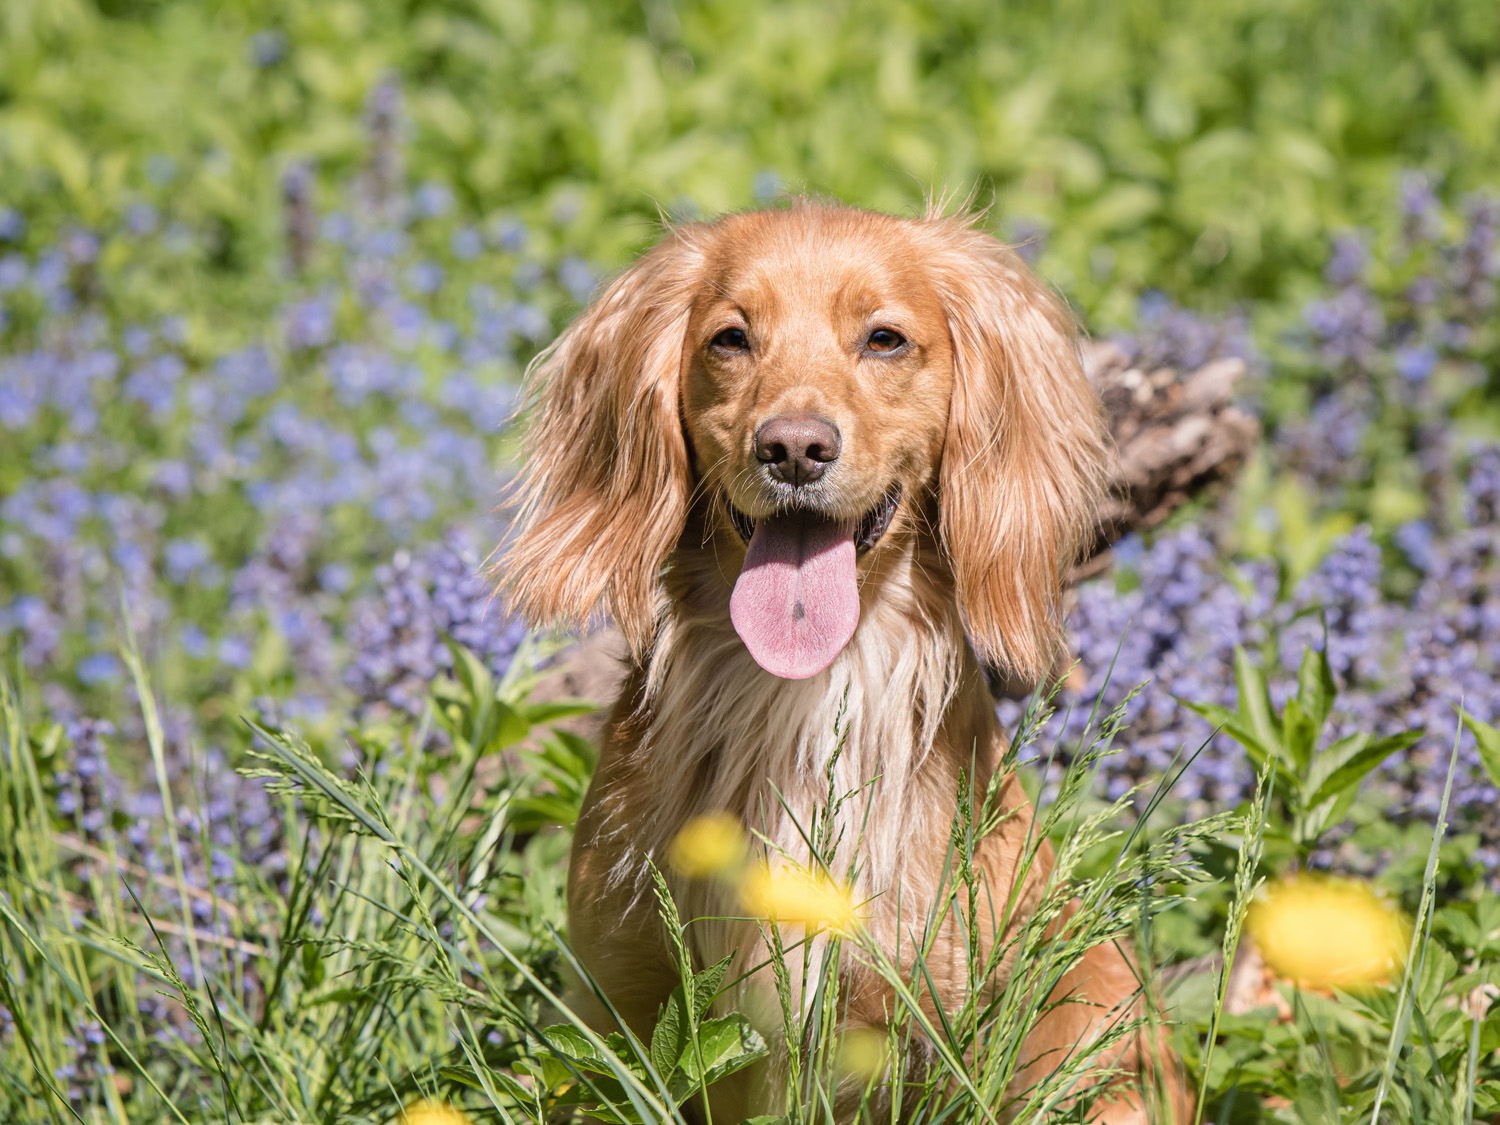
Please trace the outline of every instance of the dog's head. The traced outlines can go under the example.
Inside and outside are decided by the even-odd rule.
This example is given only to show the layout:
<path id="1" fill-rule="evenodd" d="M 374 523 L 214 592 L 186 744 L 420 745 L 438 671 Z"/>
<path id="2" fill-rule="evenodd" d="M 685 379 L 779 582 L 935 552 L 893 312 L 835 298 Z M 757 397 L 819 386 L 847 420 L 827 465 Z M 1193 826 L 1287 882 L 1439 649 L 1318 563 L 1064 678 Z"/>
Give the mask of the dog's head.
<path id="1" fill-rule="evenodd" d="M 1098 403 L 1081 370 L 1069 312 L 1007 247 L 956 218 L 909 220 L 827 205 L 801 204 L 788 210 L 748 213 L 676 230 L 612 283 L 536 363 L 532 383 L 538 402 L 516 488 L 516 523 L 500 569 L 510 601 L 536 621 L 577 623 L 601 609 L 615 619 L 639 653 L 651 643 L 661 571 L 697 504 L 707 533 L 732 558 L 744 553 L 729 605 L 735 626 L 759 664 L 778 675 L 799 678 L 823 670 L 851 638 L 859 617 L 859 577 L 887 552 L 910 550 L 916 536 L 936 534 L 968 633 L 981 657 L 1024 676 L 1045 671 L 1055 643 L 1059 581 L 1093 524 L 1105 450 Z"/>

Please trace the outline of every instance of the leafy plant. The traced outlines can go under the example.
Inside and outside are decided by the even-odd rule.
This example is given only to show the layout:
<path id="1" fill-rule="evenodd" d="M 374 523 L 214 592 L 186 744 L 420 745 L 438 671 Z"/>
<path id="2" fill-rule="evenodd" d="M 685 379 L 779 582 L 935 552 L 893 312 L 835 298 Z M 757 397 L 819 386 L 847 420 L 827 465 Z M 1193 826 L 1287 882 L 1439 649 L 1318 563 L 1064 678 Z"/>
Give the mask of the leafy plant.
<path id="1" fill-rule="evenodd" d="M 732 958 L 726 958 L 689 977 L 685 985 L 680 983 L 660 1011 L 649 1043 L 642 1053 L 621 1031 L 606 1035 L 604 1043 L 618 1058 L 630 1060 L 626 1065 L 642 1085 L 662 1084 L 676 1105 L 766 1056 L 766 1044 L 742 1014 L 708 1018 L 709 1007 L 719 993 Z M 570 1025 L 555 1025 L 544 1030 L 536 1043 L 538 1058 L 521 1069 L 535 1077 L 556 1106 L 583 1106 L 588 1117 L 620 1124 L 641 1125 L 642 1117 L 632 1108 L 619 1081 L 613 1077 L 609 1063 Z M 584 1073 L 591 1076 L 586 1082 L 579 1079 Z"/>
<path id="2" fill-rule="evenodd" d="M 1305 862 L 1328 830 L 1343 821 L 1367 775 L 1394 754 L 1416 743 L 1421 733 L 1413 730 L 1380 737 L 1360 730 L 1323 746 L 1324 734 L 1336 700 L 1337 688 L 1324 649 L 1308 648 L 1303 657 L 1295 691 L 1279 714 L 1273 706 L 1265 677 L 1243 648 L 1236 646 L 1234 664 L 1240 706 L 1233 710 L 1220 705 L 1182 701 L 1242 745 L 1259 771 L 1275 764 L 1274 807 L 1279 815 L 1267 824 L 1267 836 L 1291 847 L 1294 859 Z"/>

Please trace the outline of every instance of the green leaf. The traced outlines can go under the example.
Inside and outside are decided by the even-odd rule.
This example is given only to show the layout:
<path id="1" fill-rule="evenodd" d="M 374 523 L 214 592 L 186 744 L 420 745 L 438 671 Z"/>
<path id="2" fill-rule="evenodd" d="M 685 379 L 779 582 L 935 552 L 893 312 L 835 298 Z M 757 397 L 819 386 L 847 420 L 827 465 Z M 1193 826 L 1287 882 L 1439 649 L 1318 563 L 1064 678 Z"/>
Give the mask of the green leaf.
<path id="1" fill-rule="evenodd" d="M 445 643 L 453 659 L 453 675 L 468 695 L 475 706 L 481 706 L 483 702 L 494 698 L 494 684 L 493 677 L 484 663 L 467 648 L 449 639 Z"/>
<path id="2" fill-rule="evenodd" d="M 1234 659 L 1235 678 L 1238 690 L 1238 713 L 1242 723 L 1265 748 L 1280 748 L 1283 743 L 1281 725 L 1275 717 L 1266 683 L 1260 669 L 1253 664 L 1243 646 L 1236 645 Z"/>
<path id="3" fill-rule="evenodd" d="M 1342 822 L 1352 807 L 1358 795 L 1358 785 L 1346 787 L 1335 796 L 1307 808 L 1303 815 L 1300 831 L 1295 834 L 1295 841 L 1300 844 L 1315 843 L 1328 827 Z"/>
<path id="4" fill-rule="evenodd" d="M 706 1021 L 698 1028 L 698 1052 L 688 1050 L 681 1059 L 684 1072 L 693 1085 L 710 1084 L 755 1062 L 767 1054 L 766 1044 L 744 1016 L 737 1013 L 729 1016 Z"/>
<path id="5" fill-rule="evenodd" d="M 1461 712 L 1462 721 L 1475 736 L 1479 755 L 1482 764 L 1493 784 L 1500 787 L 1500 729 L 1475 717 L 1467 712 Z"/>
<path id="6" fill-rule="evenodd" d="M 545 794 L 533 797 L 519 798 L 512 800 L 509 821 L 510 825 L 517 833 L 531 833 L 555 825 L 570 825 L 576 821 L 578 813 L 577 803 L 552 794 Z"/>
<path id="7" fill-rule="evenodd" d="M 304 986 L 310 990 L 318 988 L 324 980 L 326 975 L 324 960 L 321 951 L 317 945 L 310 942 L 303 945 L 301 951 L 301 975 Z"/>
<path id="8" fill-rule="evenodd" d="M 473 743 L 476 753 L 483 755 L 492 753 L 521 741 L 530 733 L 531 725 L 525 718 L 503 701 L 497 698 L 490 701 L 489 720 L 479 739 Z"/>
<path id="9" fill-rule="evenodd" d="M 550 702 L 523 704 L 518 711 L 531 726 L 544 725 L 568 718 L 590 714 L 598 711 L 598 705 L 580 700 L 559 700 Z"/>
<path id="10" fill-rule="evenodd" d="M 690 1026 L 683 986 L 679 983 L 660 1010 L 649 1047 L 649 1054 L 653 1066 L 664 1081 L 670 1081 L 685 1053 L 690 1054 Z"/>
<path id="11" fill-rule="evenodd" d="M 1178 702 L 1201 715 L 1245 747 L 1258 770 L 1275 752 L 1275 747 L 1262 742 L 1237 713 L 1217 704 L 1197 703 L 1175 697 Z"/>
<path id="12" fill-rule="evenodd" d="M 693 1013 L 695 1020 L 702 1020 L 722 987 L 722 983 L 733 957 L 730 955 L 692 976 Z"/>
<path id="13" fill-rule="evenodd" d="M 598 747 L 589 739 L 566 730 L 554 730 L 548 741 L 554 742 L 567 750 L 575 762 L 580 763 L 580 768 L 575 768 L 574 775 L 584 781 L 588 780 L 597 762 Z"/>
<path id="14" fill-rule="evenodd" d="M 1297 694 L 1287 702 L 1282 725 L 1288 756 L 1299 774 L 1304 774 L 1311 762 L 1336 695 L 1336 686 L 1324 651 L 1308 648 L 1304 654 L 1299 671 Z"/>
<path id="15" fill-rule="evenodd" d="M 483 1090 L 484 1086 L 479 1080 L 473 1067 L 467 1063 L 459 1065 L 447 1065 L 440 1067 L 438 1073 L 441 1078 L 468 1086 L 475 1089 Z"/>
<path id="16" fill-rule="evenodd" d="M 555 1056 L 571 1061 L 577 1069 L 608 1075 L 614 1073 L 610 1063 L 578 1028 L 567 1024 L 560 1024 L 546 1028 L 542 1033 L 542 1044 Z M 551 1074 L 549 1070 L 548 1075 L 550 1081 Z M 548 1061 L 544 1056 L 544 1063 Z"/>
<path id="17" fill-rule="evenodd" d="M 1314 807 L 1350 788 L 1357 787 L 1367 774 L 1393 754 L 1414 744 L 1420 736 L 1419 731 L 1408 731 L 1372 741 L 1368 734 L 1362 733 L 1346 737 L 1316 756 L 1308 773 L 1306 806 Z"/>

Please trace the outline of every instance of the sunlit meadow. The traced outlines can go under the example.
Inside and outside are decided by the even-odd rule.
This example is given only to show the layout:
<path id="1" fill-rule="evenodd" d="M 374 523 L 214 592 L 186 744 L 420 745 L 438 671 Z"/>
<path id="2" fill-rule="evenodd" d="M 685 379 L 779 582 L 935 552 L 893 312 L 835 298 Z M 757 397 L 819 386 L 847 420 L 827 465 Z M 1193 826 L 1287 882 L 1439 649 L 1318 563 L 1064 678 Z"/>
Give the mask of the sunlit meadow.
<path id="1" fill-rule="evenodd" d="M 1070 1121 L 1105 1091 L 1098 1043 L 1019 1098 L 1014 1048 L 1055 978 L 1092 944 L 1128 936 L 1208 1123 L 1500 1121 L 1500 404 L 1500 194 L 1495 193 L 1500 33 L 1481 6 L 1344 15 L 1354 54 L 1276 68 L 1333 13 L 1221 11 L 1183 28 L 1149 4 L 1107 16 L 1015 8 L 1013 38 L 979 6 L 875 5 L 915 46 L 881 62 L 879 97 L 861 95 L 867 19 L 761 5 L 607 7 L 503 5 L 19 4 L 0 24 L 0 817 L 0 1121 L 438 1123 L 693 1120 L 708 1086 L 792 1042 L 786 1120 Z M 1013 240 L 1138 367 L 1190 369 L 1227 355 L 1247 362 L 1240 397 L 1263 421 L 1264 443 L 1235 486 L 1116 546 L 1109 572 L 1078 589 L 1068 632 L 1079 667 L 1059 688 L 998 705 L 1068 879 L 1020 937 L 1026 971 L 944 1023 L 931 1018 L 920 973 L 881 965 L 896 1002 L 887 1035 L 839 1038 L 839 959 L 877 956 L 815 822 L 806 855 L 771 857 L 735 824 L 696 822 L 658 862 L 684 877 L 725 879 L 748 915 L 765 919 L 782 996 L 815 995 L 768 1028 L 718 1004 L 727 968 L 689 963 L 649 1043 L 578 1022 L 562 898 L 570 833 L 593 764 L 587 701 L 560 700 L 545 685 L 571 645 L 506 617 L 484 566 L 505 525 L 495 505 L 514 461 L 520 372 L 608 274 L 651 238 L 658 203 L 674 217 L 761 203 L 803 186 L 898 209 L 941 181 L 996 189 L 995 232 Z M 985 793 L 959 793 L 950 912 L 967 910 L 962 858 L 986 823 Z M 864 97 L 891 161 L 848 146 Z M 720 56 L 749 41 L 776 45 L 783 70 Z M 1075 932 L 1049 937 L 1044 922 L 1072 894 L 1083 902 Z M 663 893 L 663 926 L 690 927 Z M 1062 65 L 1085 48 L 1100 68 Z"/>

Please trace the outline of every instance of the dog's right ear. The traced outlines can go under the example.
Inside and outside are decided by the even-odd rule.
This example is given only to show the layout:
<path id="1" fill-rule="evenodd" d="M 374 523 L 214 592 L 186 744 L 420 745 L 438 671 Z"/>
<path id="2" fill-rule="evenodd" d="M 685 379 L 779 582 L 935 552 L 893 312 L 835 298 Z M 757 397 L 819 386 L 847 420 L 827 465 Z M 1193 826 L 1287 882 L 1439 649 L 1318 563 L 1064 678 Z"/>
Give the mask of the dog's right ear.
<path id="1" fill-rule="evenodd" d="M 612 617 L 637 654 L 645 653 L 654 633 L 658 582 L 663 563 L 683 532 L 691 486 L 690 466 L 680 419 L 680 388 L 687 322 L 702 270 L 703 256 L 683 231 L 670 235 L 620 276 L 530 365 L 526 397 L 536 407 L 524 445 L 520 470 L 505 499 L 514 519 L 496 567 L 503 598 L 534 624 L 578 627 L 602 612 Z"/>

